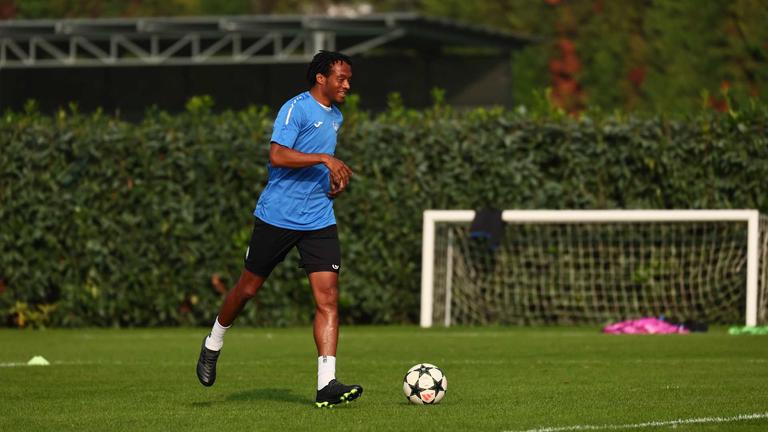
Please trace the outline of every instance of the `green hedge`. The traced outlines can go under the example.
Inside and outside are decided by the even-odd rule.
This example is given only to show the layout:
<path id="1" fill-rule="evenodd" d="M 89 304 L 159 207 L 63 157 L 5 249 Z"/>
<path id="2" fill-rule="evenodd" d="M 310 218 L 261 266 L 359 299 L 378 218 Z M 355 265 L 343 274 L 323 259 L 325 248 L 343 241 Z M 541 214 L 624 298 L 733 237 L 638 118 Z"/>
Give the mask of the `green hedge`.
<path id="1" fill-rule="evenodd" d="M 185 113 L 174 115 L 150 110 L 141 123 L 133 124 L 99 113 L 84 115 L 71 108 L 47 117 L 30 106 L 24 113 L 4 113 L 0 133 L 0 314 L 8 325 L 134 326 L 210 324 L 222 299 L 217 289 L 229 288 L 239 275 L 252 221 L 251 211 L 266 181 L 266 165 L 273 114 L 263 107 L 214 114 L 207 99 L 194 97 Z M 337 153 L 357 173 L 348 189 L 336 202 L 344 265 L 340 302 L 344 321 L 360 323 L 415 322 L 419 312 L 421 211 L 430 208 L 712 208 L 768 208 L 768 112 L 763 106 L 724 115 L 705 113 L 682 121 L 617 116 L 575 119 L 491 109 L 457 113 L 439 103 L 425 111 L 406 110 L 393 97 L 390 110 L 375 117 L 358 111 L 349 103 Z M 287 325 L 310 322 L 314 309 L 308 285 L 293 254 L 277 270 L 237 323 L 260 325 Z"/>

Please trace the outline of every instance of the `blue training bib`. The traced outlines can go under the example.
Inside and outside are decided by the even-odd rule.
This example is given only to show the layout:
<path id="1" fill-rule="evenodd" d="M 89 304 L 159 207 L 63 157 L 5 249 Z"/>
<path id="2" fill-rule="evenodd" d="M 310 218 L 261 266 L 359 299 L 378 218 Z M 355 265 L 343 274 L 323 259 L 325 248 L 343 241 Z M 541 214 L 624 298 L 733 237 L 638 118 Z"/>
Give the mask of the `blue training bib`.
<path id="1" fill-rule="evenodd" d="M 273 167 L 268 161 L 269 181 L 258 201 L 253 214 L 265 222 L 278 227 L 302 231 L 321 229 L 336 223 L 333 207 L 333 200 L 328 197 L 331 188 L 329 170 L 322 164 L 297 169 Z M 321 153 L 335 155 L 336 137 L 343 121 L 343 116 L 336 106 L 326 107 L 317 102 L 307 91 L 284 103 L 275 120 L 271 141 L 303 153 Z"/>

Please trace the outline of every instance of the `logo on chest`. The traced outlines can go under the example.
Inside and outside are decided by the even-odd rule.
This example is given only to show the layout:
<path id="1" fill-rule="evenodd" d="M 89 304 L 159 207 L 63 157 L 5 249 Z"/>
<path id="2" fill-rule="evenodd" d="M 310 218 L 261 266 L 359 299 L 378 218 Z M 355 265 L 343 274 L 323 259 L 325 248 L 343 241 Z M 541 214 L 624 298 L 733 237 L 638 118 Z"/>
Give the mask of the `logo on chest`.
<path id="1" fill-rule="evenodd" d="M 335 132 L 339 132 L 338 131 L 340 127 L 340 123 L 335 121 L 334 120 L 331 124 Z M 316 128 L 320 128 L 324 123 L 323 121 L 317 121 L 313 123 L 313 126 Z"/>

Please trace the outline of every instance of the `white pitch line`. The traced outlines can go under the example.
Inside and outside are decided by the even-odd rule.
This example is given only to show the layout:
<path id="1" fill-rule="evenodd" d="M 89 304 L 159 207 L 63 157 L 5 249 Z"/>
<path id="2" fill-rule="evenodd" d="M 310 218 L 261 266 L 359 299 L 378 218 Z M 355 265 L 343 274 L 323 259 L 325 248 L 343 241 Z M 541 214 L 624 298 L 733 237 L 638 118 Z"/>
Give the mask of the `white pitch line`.
<path id="1" fill-rule="evenodd" d="M 680 419 L 668 421 L 653 421 L 641 423 L 629 424 L 582 425 L 578 425 L 558 427 L 548 427 L 524 430 L 525 431 L 508 431 L 511 432 L 554 432 L 577 431 L 600 430 L 623 429 L 638 429 L 655 427 L 685 425 L 690 424 L 725 423 L 735 422 L 768 418 L 768 412 L 763 413 L 758 413 L 741 415 L 730 417 L 706 417 L 700 418 Z"/>

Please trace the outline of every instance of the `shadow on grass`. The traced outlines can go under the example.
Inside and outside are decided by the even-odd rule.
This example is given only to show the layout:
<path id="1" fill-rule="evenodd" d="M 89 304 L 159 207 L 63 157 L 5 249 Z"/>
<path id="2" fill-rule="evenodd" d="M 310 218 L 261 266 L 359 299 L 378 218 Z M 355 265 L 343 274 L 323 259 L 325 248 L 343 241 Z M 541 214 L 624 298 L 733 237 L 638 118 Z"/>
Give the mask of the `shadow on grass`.
<path id="1" fill-rule="evenodd" d="M 229 395 L 223 400 L 200 401 L 191 403 L 194 408 L 203 408 L 221 404 L 228 402 L 257 401 L 271 401 L 293 403 L 305 405 L 313 403 L 313 401 L 305 397 L 293 393 L 288 389 L 266 388 L 260 388 L 233 393 Z"/>
<path id="2" fill-rule="evenodd" d="M 231 394 L 225 399 L 228 401 L 253 401 L 264 400 L 282 402 L 305 404 L 313 403 L 313 401 L 303 396 L 292 393 L 292 391 L 288 389 L 268 388 L 259 388 L 255 389 L 243 391 Z"/>

